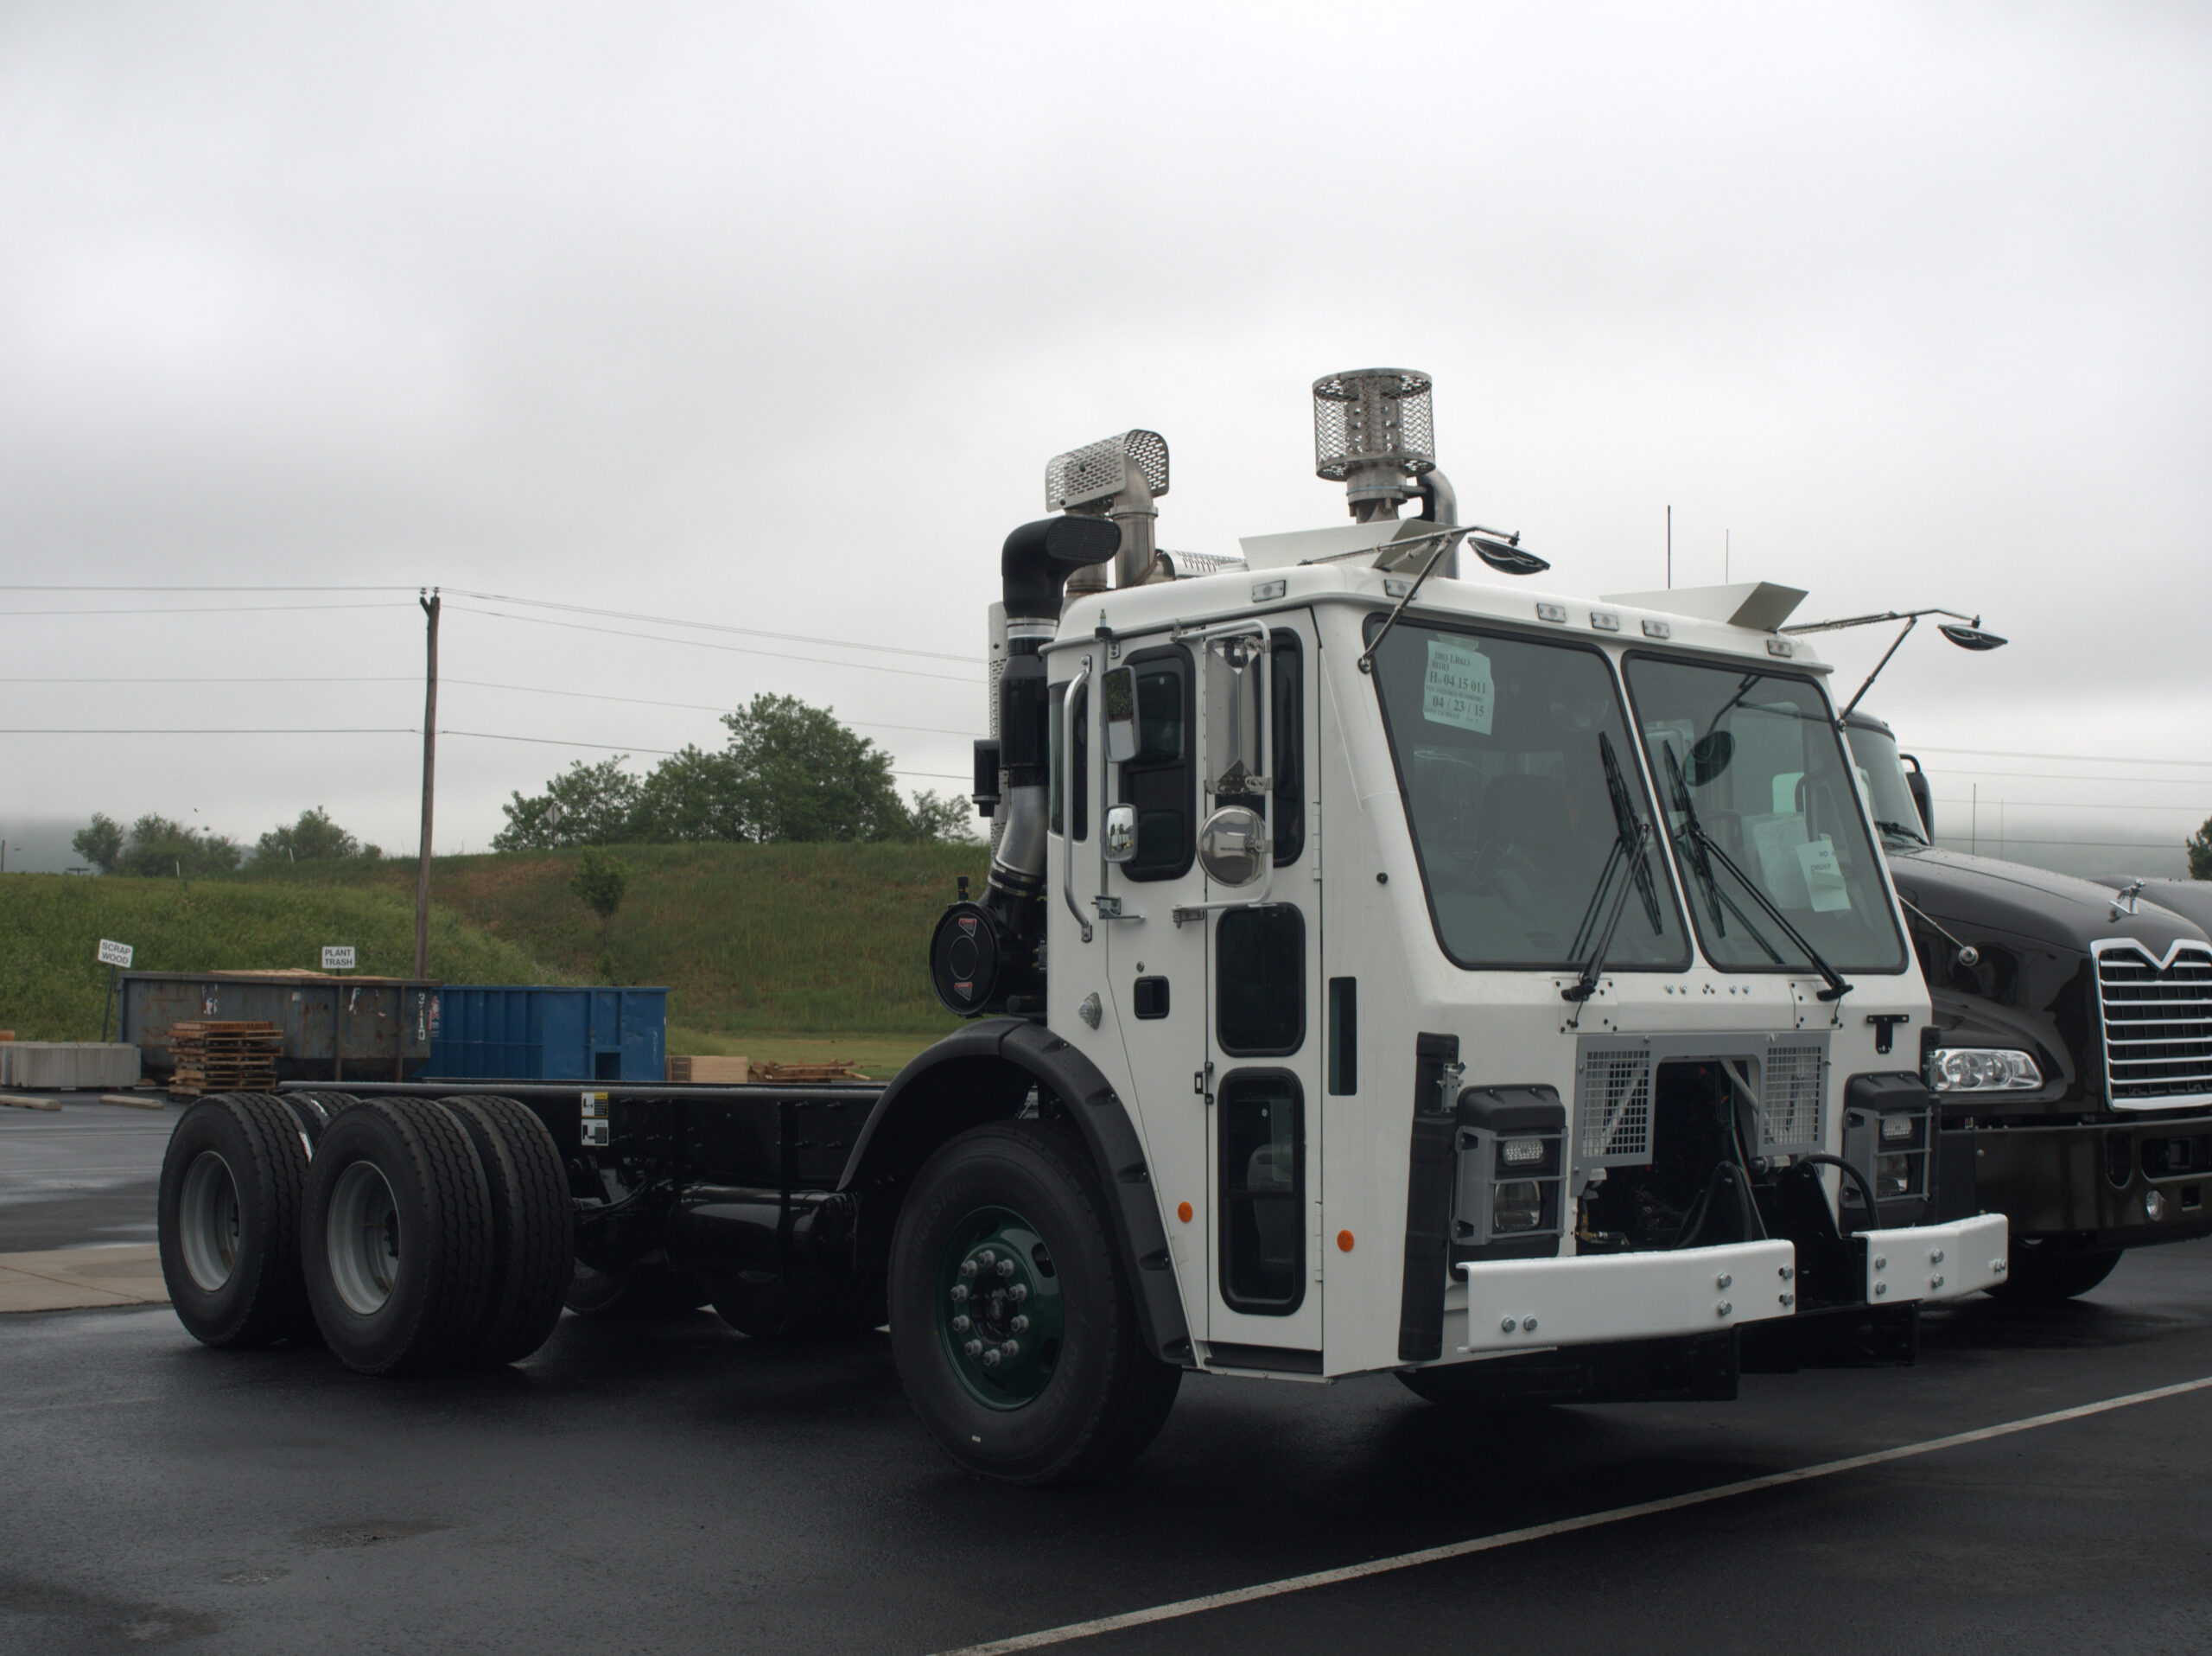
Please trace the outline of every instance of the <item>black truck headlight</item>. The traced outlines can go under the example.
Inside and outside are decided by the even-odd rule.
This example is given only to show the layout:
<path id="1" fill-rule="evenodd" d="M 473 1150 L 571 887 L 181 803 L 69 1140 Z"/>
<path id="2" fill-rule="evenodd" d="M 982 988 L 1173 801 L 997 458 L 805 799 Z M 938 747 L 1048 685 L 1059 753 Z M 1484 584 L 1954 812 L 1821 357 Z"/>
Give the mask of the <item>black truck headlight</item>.
<path id="1" fill-rule="evenodd" d="M 1977 1048 L 1936 1048 L 1929 1061 L 1929 1082 L 1937 1092 L 1984 1092 L 2032 1090 L 2042 1086 L 2044 1078 L 2032 1056 L 2024 1051 Z"/>
<path id="2" fill-rule="evenodd" d="M 1533 1232 L 1541 1226 L 1543 1217 L 1542 1186 L 1535 1180 L 1501 1181 L 1494 1186 L 1491 1203 L 1493 1234 Z"/>

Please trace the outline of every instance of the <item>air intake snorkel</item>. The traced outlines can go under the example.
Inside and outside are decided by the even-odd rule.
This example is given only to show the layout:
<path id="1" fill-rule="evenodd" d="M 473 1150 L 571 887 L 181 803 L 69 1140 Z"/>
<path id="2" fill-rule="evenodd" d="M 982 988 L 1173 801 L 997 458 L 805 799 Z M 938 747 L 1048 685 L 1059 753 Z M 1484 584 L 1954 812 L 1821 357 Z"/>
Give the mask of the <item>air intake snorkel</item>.
<path id="1" fill-rule="evenodd" d="M 1045 930 L 1050 699 L 1041 644 L 1058 629 L 1065 586 L 1071 574 L 1114 559 L 1123 543 L 1123 526 L 1104 517 L 1068 515 L 1027 523 L 1006 538 L 1001 561 L 1008 657 L 999 680 L 999 755 L 1003 823 L 982 901 L 952 904 L 938 926 L 931 947 L 931 980 L 942 1001 L 955 1012 L 969 1016 L 992 1011 L 1039 1012 L 1044 973 L 1039 954 Z"/>

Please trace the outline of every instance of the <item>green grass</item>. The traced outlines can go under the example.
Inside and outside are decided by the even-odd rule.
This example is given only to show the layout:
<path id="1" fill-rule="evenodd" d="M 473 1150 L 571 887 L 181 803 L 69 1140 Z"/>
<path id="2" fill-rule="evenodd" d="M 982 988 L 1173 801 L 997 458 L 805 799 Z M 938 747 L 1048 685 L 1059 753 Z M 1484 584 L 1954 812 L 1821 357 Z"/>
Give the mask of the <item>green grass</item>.
<path id="1" fill-rule="evenodd" d="M 607 982 L 599 967 L 603 954 L 617 983 L 668 986 L 671 1052 L 732 1053 L 788 1063 L 853 1057 L 872 1073 L 890 1073 L 930 1039 L 958 1025 L 928 987 L 926 940 L 963 873 L 980 889 L 988 861 L 982 845 L 835 844 L 620 846 L 609 850 L 630 874 L 628 895 L 602 940 L 599 921 L 568 889 L 575 855 L 558 852 L 446 857 L 434 861 L 430 976 L 452 984 Z M 317 966 L 322 944 L 354 944 L 362 973 L 405 976 L 412 971 L 413 863 L 314 863 L 257 873 L 187 882 L 12 875 L 0 881 L 0 1025 L 27 1039 L 89 1039 L 98 1031 L 107 975 L 93 957 L 102 936 L 135 945 L 137 968 L 180 971 Z"/>
<path id="2" fill-rule="evenodd" d="M 608 850 L 630 874 L 628 895 L 607 930 L 604 951 L 617 982 L 669 986 L 671 1026 L 724 1040 L 723 1049 L 798 1062 L 797 1052 L 755 1050 L 741 1035 L 932 1035 L 957 1026 L 931 991 L 925 966 L 928 936 L 963 873 L 980 891 L 988 854 L 982 845 L 817 844 L 620 846 Z M 440 858 L 434 863 L 433 903 L 492 938 L 515 945 L 572 981 L 596 980 L 602 949 L 599 921 L 568 889 L 575 855 L 547 852 Z M 238 885 L 289 891 L 360 889 L 390 892 L 412 901 L 414 864 L 302 864 L 238 880 Z"/>
<path id="3" fill-rule="evenodd" d="M 91 1040 L 99 1034 L 109 973 L 94 958 L 103 937 L 132 945 L 137 970 L 172 971 L 318 967 L 323 944 L 353 944 L 361 974 L 411 976 L 413 956 L 413 900 L 385 889 L 276 885 L 231 879 L 179 881 L 11 874 L 0 882 L 0 1029 L 12 1029 L 20 1039 Z M 433 908 L 429 957 L 432 976 L 455 982 L 561 981 L 522 944 L 491 935 L 447 908 Z"/>

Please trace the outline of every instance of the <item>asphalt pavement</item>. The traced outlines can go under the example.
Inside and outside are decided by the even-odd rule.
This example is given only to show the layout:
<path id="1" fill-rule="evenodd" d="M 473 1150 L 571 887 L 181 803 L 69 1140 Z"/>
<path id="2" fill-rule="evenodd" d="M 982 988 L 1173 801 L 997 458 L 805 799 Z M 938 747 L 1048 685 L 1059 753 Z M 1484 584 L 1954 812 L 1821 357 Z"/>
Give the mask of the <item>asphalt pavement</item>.
<path id="1" fill-rule="evenodd" d="M 1975 1298 L 1929 1315 L 1915 1368 L 1748 1377 L 1735 1404 L 1624 1405 L 1466 1418 L 1421 1403 L 1386 1375 L 1331 1386 L 1192 1377 L 1159 1443 L 1129 1471 L 1089 1490 L 1012 1491 L 964 1478 L 932 1448 L 906 1405 L 882 1336 L 796 1344 L 743 1340 L 703 1313 L 628 1328 L 566 1317 L 544 1351 L 511 1371 L 437 1382 L 375 1382 L 346 1373 L 320 1348 L 232 1354 L 198 1347 L 166 1309 L 42 1313 L 0 1321 L 0 1650 L 62 1655 L 175 1641 L 225 1652 L 940 1652 L 1525 1529 L 1541 1532 L 1492 1550 L 1188 1614 L 1046 1647 L 1079 1652 L 1566 1650 L 1604 1655 L 1748 1651 L 2164 1653 L 2212 1650 L 2211 1390 L 2196 1390 L 1640 1515 L 1603 1515 L 2212 1377 L 2212 1243 L 2139 1252 L 2083 1301 L 2033 1311 Z M 159 1118 L 94 1128 L 54 1192 L 159 1147 Z M 6 1136 L 0 1160 L 13 1181 L 22 1137 Z"/>
<path id="2" fill-rule="evenodd" d="M 54 1112 L 0 1106 L 0 1253 L 156 1240 L 155 1201 L 162 1156 L 181 1106 L 142 1109 L 72 1099 L 67 1092 L 40 1095 L 62 1104 Z"/>

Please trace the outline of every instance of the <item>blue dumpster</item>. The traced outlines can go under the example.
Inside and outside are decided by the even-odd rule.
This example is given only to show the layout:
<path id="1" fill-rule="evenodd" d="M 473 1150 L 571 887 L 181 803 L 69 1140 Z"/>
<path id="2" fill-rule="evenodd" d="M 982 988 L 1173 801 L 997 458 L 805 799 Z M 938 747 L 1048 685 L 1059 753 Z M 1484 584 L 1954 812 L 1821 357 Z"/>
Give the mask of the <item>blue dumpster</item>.
<path id="1" fill-rule="evenodd" d="M 438 992 L 432 1015 L 430 1053 L 423 1080 L 515 1080 L 660 1082 L 665 1079 L 666 987 L 574 988 L 537 985 L 485 986 L 445 984 Z"/>

